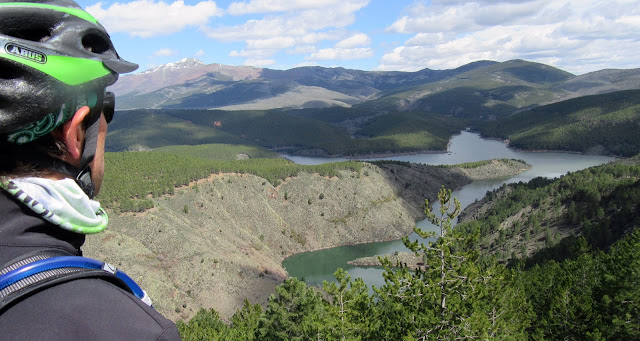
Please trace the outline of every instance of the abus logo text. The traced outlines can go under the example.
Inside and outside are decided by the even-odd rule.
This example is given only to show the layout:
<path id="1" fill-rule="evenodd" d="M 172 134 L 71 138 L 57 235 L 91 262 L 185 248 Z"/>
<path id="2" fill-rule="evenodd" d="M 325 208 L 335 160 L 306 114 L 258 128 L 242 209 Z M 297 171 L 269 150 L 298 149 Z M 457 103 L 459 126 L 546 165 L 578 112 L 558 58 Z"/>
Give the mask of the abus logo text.
<path id="1" fill-rule="evenodd" d="M 10 43 L 10 44 L 5 45 L 5 49 L 6 53 L 13 55 L 33 61 L 42 64 L 46 63 L 46 55 L 43 53 L 15 44 Z"/>

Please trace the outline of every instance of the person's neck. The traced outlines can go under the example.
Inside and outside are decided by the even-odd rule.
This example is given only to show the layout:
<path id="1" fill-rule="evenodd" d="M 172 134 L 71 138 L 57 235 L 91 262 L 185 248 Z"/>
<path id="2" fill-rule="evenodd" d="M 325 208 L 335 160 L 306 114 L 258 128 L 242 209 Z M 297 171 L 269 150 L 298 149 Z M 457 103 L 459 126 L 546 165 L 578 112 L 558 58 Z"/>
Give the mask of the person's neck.
<path id="1" fill-rule="evenodd" d="M 61 173 L 49 170 L 46 170 L 48 171 L 41 176 L 43 178 L 54 180 L 62 180 L 67 178 L 71 178 L 69 176 Z"/>

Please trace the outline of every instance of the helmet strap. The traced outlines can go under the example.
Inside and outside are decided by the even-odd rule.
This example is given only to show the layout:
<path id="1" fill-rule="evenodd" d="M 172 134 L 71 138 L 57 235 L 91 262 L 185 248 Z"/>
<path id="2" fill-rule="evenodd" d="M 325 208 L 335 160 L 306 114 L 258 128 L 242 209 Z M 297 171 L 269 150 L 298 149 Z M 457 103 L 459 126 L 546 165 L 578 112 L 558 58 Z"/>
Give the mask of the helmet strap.
<path id="1" fill-rule="evenodd" d="M 80 168 L 76 170 L 76 174 L 71 174 L 78 185 L 85 192 L 89 198 L 93 199 L 95 192 L 95 186 L 92 179 L 91 169 L 89 165 L 94 159 L 97 148 L 97 144 L 99 133 L 100 118 L 102 110 L 102 106 L 103 94 L 100 93 L 97 104 L 91 110 L 88 118 L 87 128 L 85 134 L 85 140 L 81 159 Z"/>
<path id="2" fill-rule="evenodd" d="M 91 199 L 93 199 L 95 192 L 95 186 L 92 180 L 91 175 L 91 169 L 89 165 L 85 166 L 76 176 L 74 180 L 87 196 Z"/>

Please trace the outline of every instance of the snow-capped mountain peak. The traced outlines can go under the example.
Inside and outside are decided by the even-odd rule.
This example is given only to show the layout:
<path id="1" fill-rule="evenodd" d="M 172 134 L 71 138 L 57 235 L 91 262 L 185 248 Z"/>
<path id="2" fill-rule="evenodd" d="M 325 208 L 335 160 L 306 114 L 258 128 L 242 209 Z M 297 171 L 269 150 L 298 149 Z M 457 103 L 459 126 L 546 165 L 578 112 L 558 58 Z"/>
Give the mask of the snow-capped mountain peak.
<path id="1" fill-rule="evenodd" d="M 165 64 L 149 70 L 143 72 L 140 74 L 144 74 L 153 73 L 159 71 L 174 71 L 187 69 L 206 65 L 201 61 L 194 58 L 185 58 L 176 62 Z"/>

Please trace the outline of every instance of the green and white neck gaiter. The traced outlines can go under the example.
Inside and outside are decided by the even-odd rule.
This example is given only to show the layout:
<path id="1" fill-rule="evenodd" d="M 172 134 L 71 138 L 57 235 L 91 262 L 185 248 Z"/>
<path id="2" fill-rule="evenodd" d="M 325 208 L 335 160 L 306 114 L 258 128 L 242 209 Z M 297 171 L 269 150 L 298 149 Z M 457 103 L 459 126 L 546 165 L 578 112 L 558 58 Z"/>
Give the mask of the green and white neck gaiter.
<path id="1" fill-rule="evenodd" d="M 105 211 L 100 207 L 100 203 L 89 198 L 75 182 L 71 179 L 56 180 L 32 177 L 14 179 L 0 178 L 0 187 L 12 195 L 46 220 L 67 230 L 83 234 L 91 234 L 98 233 L 104 230 L 108 223 L 108 217 Z"/>

